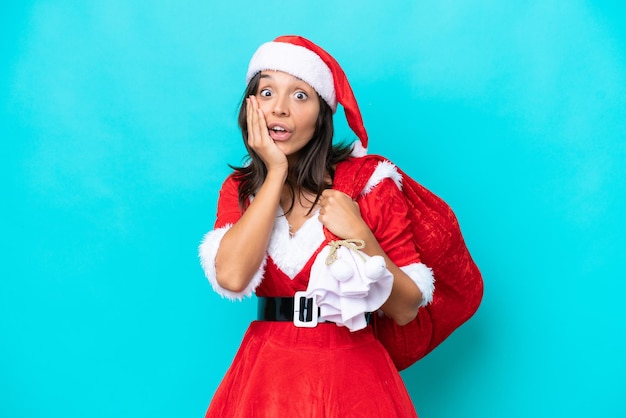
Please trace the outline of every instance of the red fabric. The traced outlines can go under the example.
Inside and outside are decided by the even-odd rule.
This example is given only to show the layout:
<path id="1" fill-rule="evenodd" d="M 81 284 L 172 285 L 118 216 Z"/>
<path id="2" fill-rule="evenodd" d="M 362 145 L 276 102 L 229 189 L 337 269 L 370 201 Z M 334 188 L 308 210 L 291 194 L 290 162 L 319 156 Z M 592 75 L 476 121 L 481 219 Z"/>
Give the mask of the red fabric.
<path id="1" fill-rule="evenodd" d="M 311 269 L 317 255 L 327 243 L 326 240 L 315 252 L 300 272 L 292 279 L 291 279 L 283 272 L 276 265 L 272 259 L 268 257 L 264 279 L 255 291 L 255 295 L 263 297 L 293 297 L 296 291 L 302 291 L 307 289 Z"/>
<path id="2" fill-rule="evenodd" d="M 238 221 L 242 214 L 239 208 L 238 199 L 238 182 L 235 180 L 233 175 L 229 175 L 223 183 L 219 194 L 215 224 L 214 225 L 214 229 L 221 228 L 229 224 L 232 225 Z"/>
<path id="3" fill-rule="evenodd" d="M 442 200 L 399 170 L 402 175 L 402 193 L 387 179 L 364 197 L 357 197 L 364 219 L 391 259 L 400 267 L 421 261 L 433 270 L 435 279 L 435 290 L 432 303 L 420 309 L 416 319 L 402 328 L 386 317 L 376 317 L 373 326 L 376 334 L 390 354 L 399 370 L 403 370 L 430 352 L 457 328 L 472 316 L 479 306 L 483 293 L 483 282 L 479 271 L 472 259 L 465 244 L 456 218 L 450 207 Z M 333 187 L 354 197 L 358 196 L 380 162 L 388 160 L 376 155 L 369 155 L 361 158 L 351 158 L 337 165 Z M 293 291 L 305 289 L 312 259 L 292 283 L 269 259 L 267 273 L 274 271 L 282 279 L 269 281 L 265 278 L 258 289 L 260 295 L 291 296 Z M 224 183 L 220 193 L 215 228 L 235 223 L 241 215 L 237 201 L 237 183 L 231 175 Z"/>
<path id="4" fill-rule="evenodd" d="M 346 328 L 327 323 L 310 329 L 298 328 L 289 322 L 269 322 L 255 321 L 250 325 L 232 365 L 215 395 L 205 417 L 217 418 L 232 417 L 236 418 L 277 417 L 346 418 L 417 417 L 409 396 L 393 363 L 369 328 L 353 333 Z"/>
<path id="5" fill-rule="evenodd" d="M 421 261 L 434 270 L 436 285 L 433 302 L 420 310 L 416 319 L 406 326 L 400 327 L 388 318 L 375 316 L 373 326 L 354 333 L 345 328 L 328 323 L 309 329 L 296 328 L 291 322 L 253 322 L 246 333 L 240 348 L 216 393 L 207 412 L 207 417 L 264 417 L 287 416 L 326 417 L 416 417 L 415 411 L 397 370 L 405 368 L 428 353 L 474 313 L 482 296 L 482 281 L 462 239 L 454 214 L 443 201 L 405 176 L 402 193 L 390 179 L 385 179 L 368 194 L 357 198 L 364 219 L 391 259 L 400 267 Z M 337 165 L 334 187 L 356 197 L 382 158 L 375 155 L 347 160 Z M 269 258 L 263 280 L 256 291 L 259 296 L 291 296 L 297 290 L 304 290 L 307 285 L 310 268 L 318 249 L 303 269 L 292 281 Z M 235 223 L 241 216 L 238 206 L 236 181 L 230 176 L 222 185 L 215 228 Z"/>
<path id="6" fill-rule="evenodd" d="M 320 324 L 314 329 L 298 329 L 291 323 L 253 322 L 248 330 L 239 350 L 212 401 L 206 417 L 259 417 L 290 416 L 323 417 L 379 417 L 383 416 L 416 417 L 414 408 L 393 362 L 384 348 L 374 336 L 372 327 L 352 334 L 347 328 L 331 324 Z M 420 261 L 408 230 L 408 208 L 401 192 L 390 179 L 385 179 L 368 194 L 357 199 L 365 221 L 390 257 L 401 267 Z M 259 296 L 293 296 L 296 290 L 306 290 L 312 265 L 317 254 L 326 243 L 325 241 L 311 256 L 304 268 L 292 279 L 280 270 L 269 256 L 263 280 L 255 292 Z M 237 183 L 231 175 L 224 183 L 220 192 L 215 229 L 236 223 L 241 214 L 238 208 Z"/>
<path id="7" fill-rule="evenodd" d="M 402 267 L 421 262 L 421 259 L 410 232 L 410 209 L 402 193 L 391 178 L 384 178 L 375 188 L 365 195 L 361 195 L 356 198 L 363 218 L 374 234 L 381 247 L 389 257 L 397 266 Z M 343 176 L 340 172 L 339 176 Z"/>
<path id="8" fill-rule="evenodd" d="M 373 191 L 365 196 L 360 196 L 356 199 L 359 205 L 365 221 L 375 235 L 381 246 L 387 254 L 397 265 L 402 266 L 421 262 L 411 236 L 408 232 L 410 210 L 401 192 L 396 186 L 391 179 L 384 179 Z M 328 233 L 327 238 L 311 256 L 304 267 L 292 280 L 276 266 L 271 257 L 268 257 L 265 276 L 272 279 L 264 279 L 255 291 L 257 296 L 275 296 L 284 297 L 293 296 L 296 291 L 306 290 L 312 265 L 317 255 L 329 241 L 337 238 Z"/>
<path id="9" fill-rule="evenodd" d="M 399 170 L 402 175 L 402 187 L 407 203 L 411 208 L 408 213 L 414 241 L 423 263 L 432 269 L 435 277 L 435 290 L 432 303 L 420 309 L 416 318 L 406 326 L 400 326 L 387 317 L 376 317 L 373 326 L 377 337 L 385 347 L 399 370 L 406 368 L 430 352 L 456 329 L 473 315 L 479 306 L 483 293 L 483 283 L 481 275 L 470 255 L 464 241 L 455 215 L 445 202 Z M 370 155 L 365 157 L 352 159 L 337 167 L 335 187 L 354 197 L 360 193 L 376 167 L 385 158 L 374 155 Z"/>

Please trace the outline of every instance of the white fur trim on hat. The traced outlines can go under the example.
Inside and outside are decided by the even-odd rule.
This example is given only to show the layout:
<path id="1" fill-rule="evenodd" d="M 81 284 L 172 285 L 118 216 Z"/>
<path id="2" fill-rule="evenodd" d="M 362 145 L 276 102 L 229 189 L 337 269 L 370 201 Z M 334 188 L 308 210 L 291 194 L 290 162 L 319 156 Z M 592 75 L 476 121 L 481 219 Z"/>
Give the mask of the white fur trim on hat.
<path id="1" fill-rule="evenodd" d="M 367 148 L 363 147 L 363 146 L 360 140 L 354 142 L 352 148 L 351 154 L 349 154 L 353 157 L 362 157 L 366 155 L 367 155 Z"/>
<path id="2" fill-rule="evenodd" d="M 251 296 L 253 292 L 260 284 L 263 278 L 267 257 L 265 257 L 261 265 L 246 288 L 241 292 L 235 292 L 222 288 L 217 281 L 216 275 L 215 260 L 221 241 L 226 233 L 233 226 L 230 224 L 220 228 L 216 229 L 207 233 L 203 238 L 202 242 L 199 247 L 199 256 L 202 268 L 203 268 L 205 275 L 215 291 L 223 297 L 232 300 L 241 300 L 245 297 Z"/>
<path id="3" fill-rule="evenodd" d="M 415 283 L 422 293 L 422 302 L 419 307 L 425 306 L 432 302 L 435 286 L 434 287 L 435 280 L 432 269 L 421 263 L 415 263 L 400 268 L 401 270 L 409 276 Z"/>
<path id="4" fill-rule="evenodd" d="M 247 84 L 259 72 L 265 70 L 273 70 L 286 72 L 308 83 L 326 102 L 334 112 L 337 107 L 337 101 L 332 73 L 330 69 L 316 53 L 304 47 L 283 42 L 266 42 L 259 47 L 251 59 L 248 69 L 246 79 Z"/>

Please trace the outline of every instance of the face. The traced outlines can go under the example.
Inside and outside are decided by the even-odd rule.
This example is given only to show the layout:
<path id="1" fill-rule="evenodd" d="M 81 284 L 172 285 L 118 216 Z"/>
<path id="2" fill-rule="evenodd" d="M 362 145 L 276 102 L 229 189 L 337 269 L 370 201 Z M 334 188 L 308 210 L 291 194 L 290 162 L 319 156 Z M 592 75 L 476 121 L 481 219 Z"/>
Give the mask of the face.
<path id="1" fill-rule="evenodd" d="M 289 74 L 278 71 L 262 71 L 256 96 L 259 106 L 264 113 L 270 136 L 278 147 L 289 157 L 294 158 L 297 154 L 313 137 L 320 108 L 319 98 L 315 90 L 305 82 Z"/>

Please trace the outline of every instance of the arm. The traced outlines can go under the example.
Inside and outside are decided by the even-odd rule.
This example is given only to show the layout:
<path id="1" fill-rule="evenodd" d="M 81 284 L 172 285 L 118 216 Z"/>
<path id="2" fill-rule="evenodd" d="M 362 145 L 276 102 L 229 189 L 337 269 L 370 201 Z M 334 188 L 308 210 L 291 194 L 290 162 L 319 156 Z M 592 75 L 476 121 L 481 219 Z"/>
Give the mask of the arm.
<path id="1" fill-rule="evenodd" d="M 384 184 L 378 185 L 391 192 L 381 195 L 376 192 L 361 201 L 367 211 L 378 210 L 386 213 L 379 213 L 377 217 L 370 217 L 370 225 L 366 222 L 361 214 L 362 208 L 348 196 L 336 190 L 328 190 L 324 192 L 321 202 L 320 221 L 334 234 L 345 239 L 362 239 L 365 243 L 364 252 L 370 256 L 379 255 L 385 259 L 387 267 L 394 277 L 391 295 L 382 307 L 383 311 L 397 323 L 403 325 L 414 319 L 417 314 L 418 308 L 424 303 L 424 296 L 412 278 L 391 259 L 381 244 L 387 247 L 394 247 L 404 251 L 402 258 L 403 266 L 405 261 L 419 262 L 419 257 L 411 241 L 403 234 L 404 230 L 398 223 L 396 229 L 387 224 L 390 219 L 402 218 L 407 209 L 399 195 L 399 191 L 391 180 L 385 180 Z M 392 198 L 396 192 L 396 199 Z M 378 239 L 377 234 L 382 241 Z"/>
<path id="2" fill-rule="evenodd" d="M 401 327 L 393 318 L 384 315 L 373 317 L 373 326 L 377 339 L 385 346 L 398 370 L 405 369 L 431 351 L 458 327 L 474 314 L 480 303 L 483 292 L 483 284 L 480 272 L 471 257 L 465 244 L 454 213 L 446 203 L 382 157 L 373 155 L 365 159 L 352 161 L 352 165 L 337 166 L 335 189 L 347 192 L 359 202 L 359 209 L 380 245 L 397 265 L 412 278 L 422 292 L 423 301 L 416 319 Z M 392 179 L 402 194 L 404 207 L 389 205 L 393 200 L 380 191 L 381 178 Z M 437 290 L 433 289 L 435 277 L 437 281 Z M 384 189 L 393 192 L 393 187 Z M 373 200 L 370 195 L 379 195 Z"/>
<path id="3" fill-rule="evenodd" d="M 242 216 L 226 233 L 222 239 L 215 258 L 216 280 L 221 287 L 232 292 L 240 292 L 247 287 L 263 261 L 275 219 L 288 168 L 286 157 L 274 143 L 269 136 L 264 116 L 255 99 L 252 95 L 247 100 L 248 144 L 263 159 L 268 172 L 264 182 L 250 205 Z"/>
<path id="4" fill-rule="evenodd" d="M 263 261 L 276 215 L 283 183 L 283 175 L 273 172 L 268 174 L 261 188 L 248 208 L 237 223 L 233 225 L 223 237 L 216 255 L 215 263 L 217 283 L 223 288 L 233 292 L 241 292 L 246 288 Z"/>
<path id="5" fill-rule="evenodd" d="M 394 280 L 391 294 L 381 308 L 385 314 L 392 318 L 398 325 L 405 325 L 414 319 L 417 315 L 418 309 L 421 305 L 423 301 L 423 297 L 422 293 L 413 280 L 392 261 L 382 248 L 370 229 L 365 225 L 361 232 L 357 232 L 358 236 L 362 237 L 365 243 L 365 247 L 363 251 L 370 256 L 377 255 L 383 256 L 385 260 L 387 268 L 394 276 Z"/>

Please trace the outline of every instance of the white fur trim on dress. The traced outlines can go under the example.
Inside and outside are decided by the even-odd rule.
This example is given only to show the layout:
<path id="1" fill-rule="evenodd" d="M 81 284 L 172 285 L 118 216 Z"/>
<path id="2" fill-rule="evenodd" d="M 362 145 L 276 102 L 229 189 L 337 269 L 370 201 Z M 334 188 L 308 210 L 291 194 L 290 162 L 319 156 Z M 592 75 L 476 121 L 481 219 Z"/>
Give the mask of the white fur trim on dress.
<path id="1" fill-rule="evenodd" d="M 246 288 L 240 292 L 235 292 L 222 288 L 217 281 L 216 274 L 215 261 L 218 249 L 223 238 L 226 233 L 233 225 L 229 224 L 221 228 L 216 229 L 207 233 L 204 237 L 199 247 L 199 256 L 201 265 L 204 271 L 205 275 L 215 291 L 223 297 L 232 300 L 241 300 L 245 297 L 249 297 L 259 285 L 263 278 L 267 258 L 265 256 L 261 265 Z"/>
<path id="2" fill-rule="evenodd" d="M 381 181 L 387 178 L 391 178 L 400 190 L 402 190 L 402 175 L 398 171 L 395 165 L 388 161 L 380 161 L 374 171 L 360 195 L 365 195 L 372 191 Z"/>
<path id="3" fill-rule="evenodd" d="M 416 283 L 422 294 L 423 300 L 419 307 L 425 306 L 432 302 L 435 286 L 434 287 L 435 280 L 432 269 L 421 263 L 415 263 L 400 268 L 405 273 Z"/>
<path id="4" fill-rule="evenodd" d="M 310 50 L 301 46 L 283 42 L 268 42 L 261 45 L 250 60 L 246 78 L 246 84 L 259 72 L 265 70 L 273 70 L 286 72 L 308 83 L 326 102 L 334 112 L 337 107 L 337 102 L 333 78 L 331 70 L 317 54 Z"/>
<path id="5" fill-rule="evenodd" d="M 281 208 L 279 207 L 267 250 L 272 259 L 282 272 L 292 279 L 301 271 L 317 249 L 321 246 L 325 239 L 322 226 L 318 219 L 319 209 L 308 219 L 305 222 L 295 234 L 291 236 L 288 222 Z"/>

